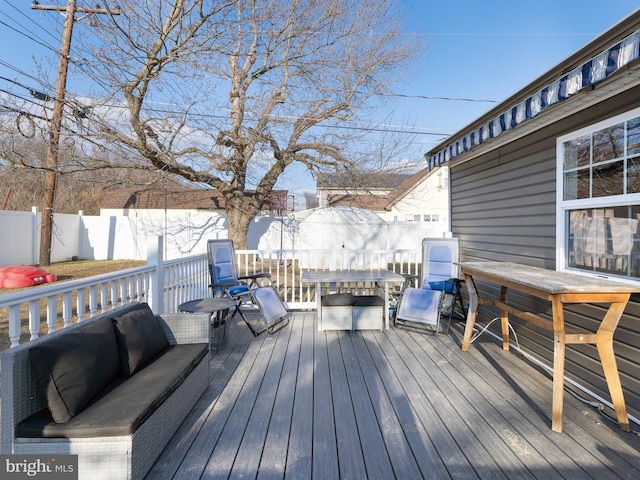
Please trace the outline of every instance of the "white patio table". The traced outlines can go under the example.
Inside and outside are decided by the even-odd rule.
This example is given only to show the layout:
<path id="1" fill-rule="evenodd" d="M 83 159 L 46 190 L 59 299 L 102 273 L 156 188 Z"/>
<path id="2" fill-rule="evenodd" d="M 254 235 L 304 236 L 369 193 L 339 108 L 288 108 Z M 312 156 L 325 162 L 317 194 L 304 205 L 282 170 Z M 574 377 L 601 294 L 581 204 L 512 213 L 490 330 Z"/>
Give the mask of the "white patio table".
<path id="1" fill-rule="evenodd" d="M 384 284 L 384 321 L 385 329 L 389 329 L 389 283 L 402 283 L 405 279 L 402 275 L 386 269 L 380 269 L 376 270 L 333 270 L 303 271 L 301 274 L 301 281 L 305 283 L 315 283 L 316 300 L 317 306 L 318 330 L 323 331 L 322 320 L 322 306 L 321 301 L 322 283 L 331 283 L 330 290 L 335 292 L 335 284 L 339 282 L 342 283 L 356 283 L 360 282 Z"/>

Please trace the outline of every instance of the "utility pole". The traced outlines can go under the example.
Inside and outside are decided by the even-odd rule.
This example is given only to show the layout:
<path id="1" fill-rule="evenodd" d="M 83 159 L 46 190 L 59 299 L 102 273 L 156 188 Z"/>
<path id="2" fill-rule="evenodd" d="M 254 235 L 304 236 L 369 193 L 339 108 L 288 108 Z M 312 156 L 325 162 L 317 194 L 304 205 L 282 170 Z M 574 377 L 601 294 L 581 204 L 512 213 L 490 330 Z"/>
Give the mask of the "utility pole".
<path id="1" fill-rule="evenodd" d="M 51 249 L 53 226 L 53 207 L 57 178 L 58 159 L 60 139 L 66 88 L 66 84 L 73 28 L 76 12 L 88 15 L 97 14 L 120 14 L 119 9 L 110 10 L 97 8 L 76 8 L 76 0 L 68 0 L 67 7 L 39 5 L 36 0 L 30 7 L 35 10 L 52 10 L 60 13 L 65 12 L 65 18 L 56 84 L 56 88 L 49 137 L 49 143 L 45 171 L 45 187 L 42 211 L 41 240 L 39 262 L 41 266 L 49 266 L 51 258 Z"/>

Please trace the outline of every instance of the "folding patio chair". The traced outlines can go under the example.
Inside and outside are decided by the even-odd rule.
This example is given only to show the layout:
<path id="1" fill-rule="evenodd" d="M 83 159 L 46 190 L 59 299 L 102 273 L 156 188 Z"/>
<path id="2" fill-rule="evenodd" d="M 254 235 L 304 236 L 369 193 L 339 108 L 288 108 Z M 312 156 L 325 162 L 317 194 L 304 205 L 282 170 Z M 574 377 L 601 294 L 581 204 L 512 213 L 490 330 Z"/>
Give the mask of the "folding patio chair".
<path id="1" fill-rule="evenodd" d="M 440 290 L 435 290 L 411 287 L 407 287 L 404 291 L 400 299 L 394 321 L 395 326 L 421 331 L 429 330 L 433 333 L 440 332 L 440 312 L 443 294 Z"/>
<path id="2" fill-rule="evenodd" d="M 448 331 L 456 309 L 459 305 L 461 318 L 466 317 L 466 310 L 462 301 L 461 290 L 462 280 L 458 279 L 459 274 L 457 264 L 459 251 L 457 238 L 424 238 L 422 244 L 422 263 L 421 288 L 405 288 L 400 299 L 396 315 L 396 326 L 409 326 L 402 322 L 409 322 L 412 329 L 418 329 L 422 326 L 436 332 L 440 330 L 440 315 L 448 315 L 448 323 L 444 332 Z M 433 309 L 436 302 L 438 306 L 438 314 L 434 316 Z M 423 311 L 423 316 L 420 320 L 420 311 Z M 438 292 L 438 296 L 431 292 Z"/>
<path id="3" fill-rule="evenodd" d="M 443 303 L 441 314 L 448 315 L 450 324 L 455 314 L 463 319 L 467 316 L 461 293 L 463 280 L 459 279 L 459 269 L 456 263 L 459 259 L 459 244 L 457 238 L 424 238 L 422 248 L 423 255 L 422 272 L 422 288 L 429 288 L 433 290 L 443 291 Z M 460 311 L 456 312 L 458 306 Z"/>
<path id="4" fill-rule="evenodd" d="M 286 303 L 282 299 L 274 287 L 270 286 L 266 286 L 250 290 L 250 294 L 260 310 L 263 319 L 266 325 L 266 329 L 269 333 L 273 333 L 279 330 L 288 324 L 290 317 Z"/>
<path id="5" fill-rule="evenodd" d="M 253 305 L 254 301 L 250 291 L 265 285 L 272 285 L 270 274 L 266 273 L 261 273 L 239 277 L 235 262 L 235 248 L 231 239 L 208 239 L 207 252 L 211 281 L 210 287 L 214 297 L 229 297 L 236 302 L 235 308 L 229 318 L 233 318 L 234 314 L 239 313 L 254 335 L 258 335 L 263 332 L 255 329 L 246 317 L 242 310 L 243 306 Z"/>

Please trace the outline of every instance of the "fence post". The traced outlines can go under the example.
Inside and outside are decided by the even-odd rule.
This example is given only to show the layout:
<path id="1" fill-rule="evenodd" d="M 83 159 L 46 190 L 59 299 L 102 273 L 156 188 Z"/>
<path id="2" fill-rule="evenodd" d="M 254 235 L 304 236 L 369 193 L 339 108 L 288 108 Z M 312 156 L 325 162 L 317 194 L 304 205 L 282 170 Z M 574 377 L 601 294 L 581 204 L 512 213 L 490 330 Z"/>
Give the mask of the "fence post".
<path id="1" fill-rule="evenodd" d="M 164 283 L 163 250 L 163 236 L 156 236 L 147 238 L 147 264 L 156 268 L 150 273 L 148 295 L 148 303 L 154 313 L 159 315 L 164 313 L 164 301 L 163 297 Z"/>
<path id="2" fill-rule="evenodd" d="M 31 242 L 32 240 L 31 263 L 33 265 L 39 264 L 39 247 L 38 243 L 40 238 L 40 235 L 38 221 L 38 207 L 33 205 L 31 210 L 32 214 L 32 235 Z"/>
<path id="3" fill-rule="evenodd" d="M 85 238 L 84 232 L 85 228 L 84 227 L 84 210 L 79 210 L 77 214 L 78 216 L 78 229 L 77 233 L 78 243 L 78 249 L 76 253 L 77 258 L 83 258 L 84 246 L 84 236 Z"/>

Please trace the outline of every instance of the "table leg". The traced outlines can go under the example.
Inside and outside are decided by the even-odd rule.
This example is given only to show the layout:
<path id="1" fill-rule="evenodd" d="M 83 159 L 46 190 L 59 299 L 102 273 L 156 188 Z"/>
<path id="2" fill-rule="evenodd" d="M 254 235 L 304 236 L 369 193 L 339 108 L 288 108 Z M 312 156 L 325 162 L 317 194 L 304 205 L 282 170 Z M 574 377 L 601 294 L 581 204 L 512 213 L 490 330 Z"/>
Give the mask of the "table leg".
<path id="1" fill-rule="evenodd" d="M 384 315 L 385 329 L 388 330 L 389 328 L 389 282 L 385 282 L 384 299 Z"/>
<path id="2" fill-rule="evenodd" d="M 562 429 L 563 401 L 564 387 L 564 376 L 565 354 L 566 346 L 565 337 L 563 303 L 553 297 L 552 302 L 552 306 L 554 337 L 553 380 L 552 403 L 552 430 L 561 433 Z"/>
<path id="3" fill-rule="evenodd" d="M 596 344 L 611 398 L 620 428 L 624 431 L 629 432 L 630 428 L 621 384 L 613 347 L 613 336 L 618 323 L 625 309 L 627 301 L 611 304 L 596 334 Z"/>
<path id="4" fill-rule="evenodd" d="M 501 326 L 503 345 L 503 350 L 509 351 L 509 325 L 508 312 L 505 310 L 501 310 Z M 501 286 L 501 292 L 500 297 L 502 302 L 505 304 L 507 303 L 507 294 L 508 288 L 504 286 Z"/>
<path id="5" fill-rule="evenodd" d="M 316 304 L 316 312 L 318 327 L 318 331 L 323 331 L 322 324 L 322 311 L 321 294 L 322 282 L 316 282 L 315 286 Z"/>
<path id="6" fill-rule="evenodd" d="M 223 324 L 223 311 L 215 311 L 210 314 L 210 352 L 219 351 L 221 346 L 226 340 L 226 318 Z M 222 339 L 220 337 L 220 332 L 223 328 Z"/>
<path id="7" fill-rule="evenodd" d="M 467 317 L 462 345 L 462 351 L 468 351 L 477 315 L 479 300 L 479 295 L 472 276 L 464 273 L 465 283 L 468 289 L 469 299 L 469 305 L 467 313 Z"/>

